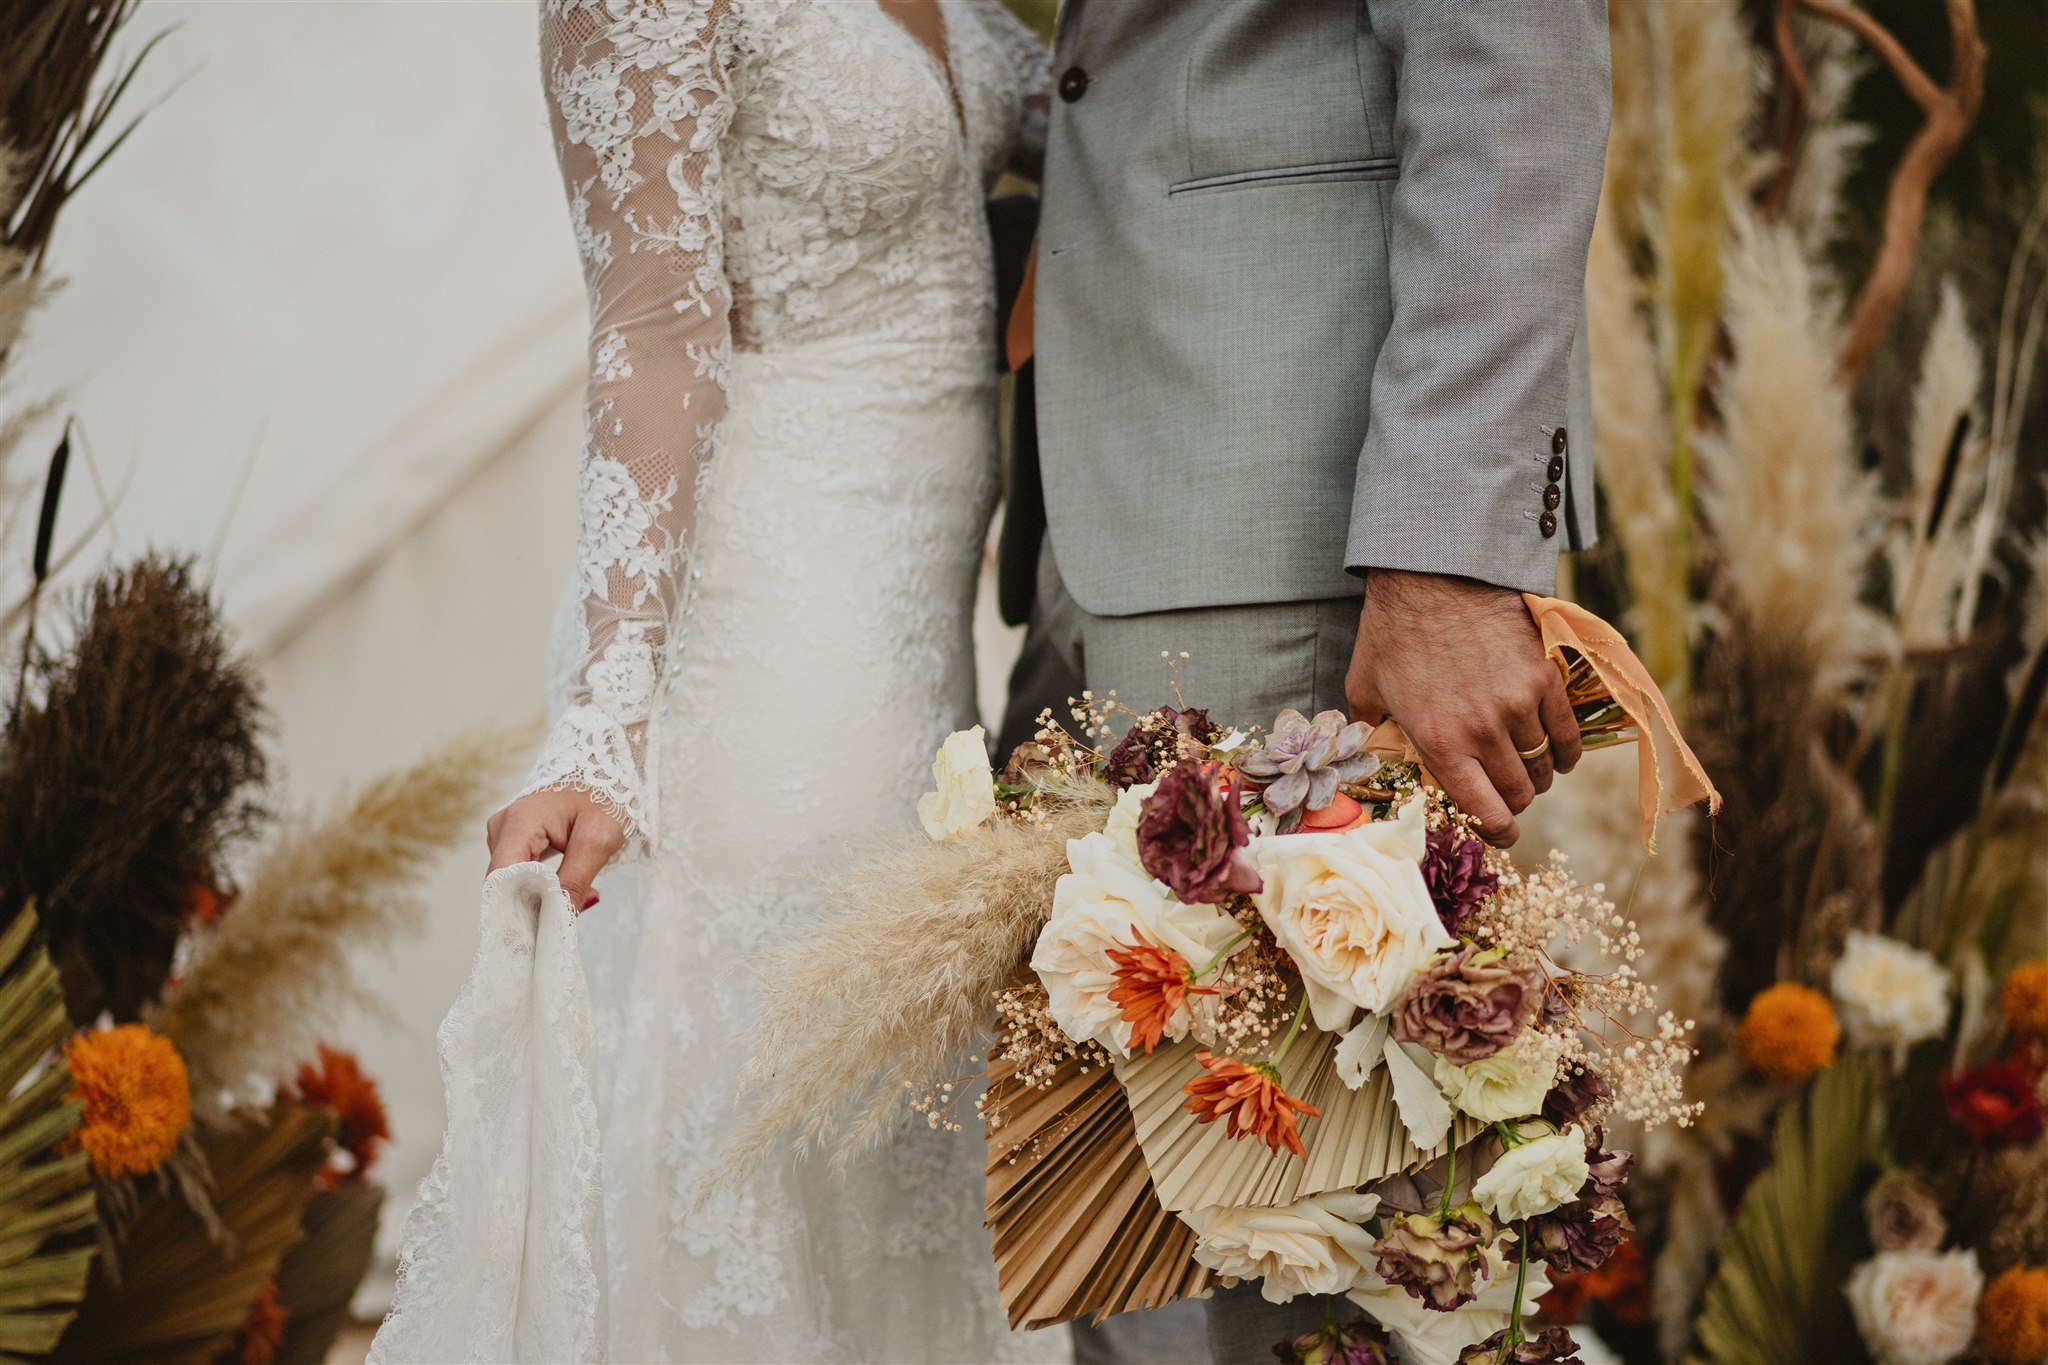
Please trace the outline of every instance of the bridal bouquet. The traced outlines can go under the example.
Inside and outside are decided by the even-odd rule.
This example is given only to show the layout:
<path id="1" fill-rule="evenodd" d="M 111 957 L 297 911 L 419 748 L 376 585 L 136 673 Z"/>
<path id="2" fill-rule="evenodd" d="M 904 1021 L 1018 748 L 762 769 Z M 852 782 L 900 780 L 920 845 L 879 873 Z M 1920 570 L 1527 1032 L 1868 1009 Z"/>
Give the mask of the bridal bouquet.
<path id="1" fill-rule="evenodd" d="M 1280 1347 L 1284 1359 L 1382 1361 L 1389 1332 L 1412 1362 L 1574 1360 L 1564 1329 L 1524 1326 L 1551 1274 L 1597 1270 L 1632 1230 L 1621 1196 L 1632 1157 L 1606 1145 L 1608 1121 L 1688 1123 L 1696 1110 L 1681 1092 L 1689 1024 L 1657 1011 L 1631 925 L 1555 855 L 1532 867 L 1511 864 L 1436 787 L 1397 729 L 1284 711 L 1267 729 L 1226 727 L 1185 702 L 1133 718 L 1111 699 L 1082 699 L 1075 735 L 1050 720 L 995 773 L 978 727 L 947 739 L 918 812 L 927 840 L 879 852 L 848 879 L 845 916 L 768 973 L 790 1010 L 773 1009 L 752 1074 L 766 1086 L 752 1145 L 794 1126 L 818 1140 L 857 1082 L 882 1081 L 863 1129 L 887 1127 L 888 1095 L 908 1092 L 929 1125 L 956 1128 L 966 1086 L 934 1069 L 994 1011 L 998 1024 L 976 1107 L 988 1137 L 987 1206 L 1003 1301 L 1014 1324 L 1035 1326 L 1147 1307 L 1249 1280 L 1275 1303 L 1303 1294 L 1346 1295 L 1365 1315 Z M 1645 817 L 1712 793 L 1653 695 L 1634 688 L 1606 627 L 1572 607 L 1531 599 L 1596 742 L 1647 725 Z"/>

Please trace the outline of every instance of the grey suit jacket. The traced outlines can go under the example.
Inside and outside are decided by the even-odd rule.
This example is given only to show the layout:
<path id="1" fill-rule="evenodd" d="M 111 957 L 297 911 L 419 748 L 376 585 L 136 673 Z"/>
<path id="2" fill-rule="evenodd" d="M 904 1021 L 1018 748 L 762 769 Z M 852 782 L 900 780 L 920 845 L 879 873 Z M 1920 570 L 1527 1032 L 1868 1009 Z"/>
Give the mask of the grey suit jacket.
<path id="1" fill-rule="evenodd" d="M 1609 72 L 1604 0 L 1067 0 L 1061 14 L 1040 229 L 1035 334 L 1040 451 L 1052 549 L 1075 600 L 1098 615 L 1356 595 L 1370 566 L 1456 574 L 1525 590 L 1550 591 L 1559 549 L 1592 541 L 1593 487 L 1583 333 L 1583 277 L 1609 122 Z"/>

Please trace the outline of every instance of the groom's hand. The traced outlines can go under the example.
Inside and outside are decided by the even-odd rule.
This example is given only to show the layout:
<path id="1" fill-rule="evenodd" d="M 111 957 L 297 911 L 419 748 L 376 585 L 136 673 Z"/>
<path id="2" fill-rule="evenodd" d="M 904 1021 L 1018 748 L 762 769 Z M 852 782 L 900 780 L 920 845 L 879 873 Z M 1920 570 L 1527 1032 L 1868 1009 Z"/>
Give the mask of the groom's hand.
<path id="1" fill-rule="evenodd" d="M 1539 636 L 1519 592 L 1445 575 L 1376 569 L 1369 572 L 1359 631 L 1345 685 L 1352 718 L 1376 723 L 1390 716 L 1398 723 L 1442 788 L 1461 809 L 1475 818 L 1488 841 L 1505 848 L 1519 837 L 1514 817 L 1551 784 L 1553 771 L 1570 772 L 1581 755 L 1580 735 L 1558 669 L 1544 656 Z M 1548 751 L 1523 759 L 1548 737 Z"/>

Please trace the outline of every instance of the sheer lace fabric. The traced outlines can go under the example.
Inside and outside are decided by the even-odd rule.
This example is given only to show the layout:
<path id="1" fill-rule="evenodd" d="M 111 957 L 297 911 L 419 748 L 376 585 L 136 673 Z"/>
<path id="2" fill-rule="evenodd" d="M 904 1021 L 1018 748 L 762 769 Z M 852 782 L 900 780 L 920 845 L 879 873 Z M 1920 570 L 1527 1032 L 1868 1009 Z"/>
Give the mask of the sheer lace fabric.
<path id="1" fill-rule="evenodd" d="M 986 1361 L 1060 1358 L 1064 1334 L 1010 1335 L 994 1295 L 977 1135 L 909 1128 L 842 1174 L 829 1161 L 781 1165 L 742 1185 L 717 1176 L 755 1001 L 755 954 L 822 914 L 820 878 L 853 840 L 910 827 L 935 745 L 974 717 L 971 604 L 995 482 L 993 289 L 982 200 L 995 174 L 1038 153 L 1049 81 L 1047 54 L 994 0 L 941 0 L 946 63 L 869 0 L 545 0 L 542 49 L 572 216 L 593 298 L 579 568 L 558 622 L 551 703 L 558 716 L 532 785 L 582 787 L 622 813 L 641 859 L 604 874 L 602 903 L 572 926 L 589 997 L 599 1218 L 590 1302 L 531 1281 L 555 1268 L 520 1262 L 553 1342 L 590 1342 L 590 1359 L 750 1361 Z M 442 1158 L 405 1230 L 399 1294 L 376 1358 L 430 1359 L 495 1275 L 474 1234 L 514 1216 L 505 1192 L 480 1216 L 477 1170 L 528 1178 L 509 1126 L 532 1116 L 495 1092 L 490 1069 L 464 1069 L 488 1023 L 452 1013 L 441 1040 L 452 1116 Z M 573 1154 L 557 1153 L 561 1171 L 536 1170 L 507 1241 L 572 1246 L 579 1201 Z"/>

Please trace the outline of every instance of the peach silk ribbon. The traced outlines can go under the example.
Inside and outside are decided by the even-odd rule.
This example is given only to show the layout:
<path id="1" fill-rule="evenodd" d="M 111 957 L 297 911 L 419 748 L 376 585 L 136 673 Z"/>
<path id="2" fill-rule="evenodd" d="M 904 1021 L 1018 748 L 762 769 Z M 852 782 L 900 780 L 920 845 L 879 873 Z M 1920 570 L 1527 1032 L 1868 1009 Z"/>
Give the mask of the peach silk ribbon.
<path id="1" fill-rule="evenodd" d="M 1658 818 L 1705 799 L 1710 815 L 1718 810 L 1722 799 L 1679 730 L 1659 687 L 1618 630 L 1582 607 L 1569 602 L 1527 593 L 1522 596 L 1541 634 L 1545 654 L 1564 668 L 1563 650 L 1571 649 L 1585 658 L 1638 729 L 1638 790 L 1644 848 L 1654 852 Z"/>

